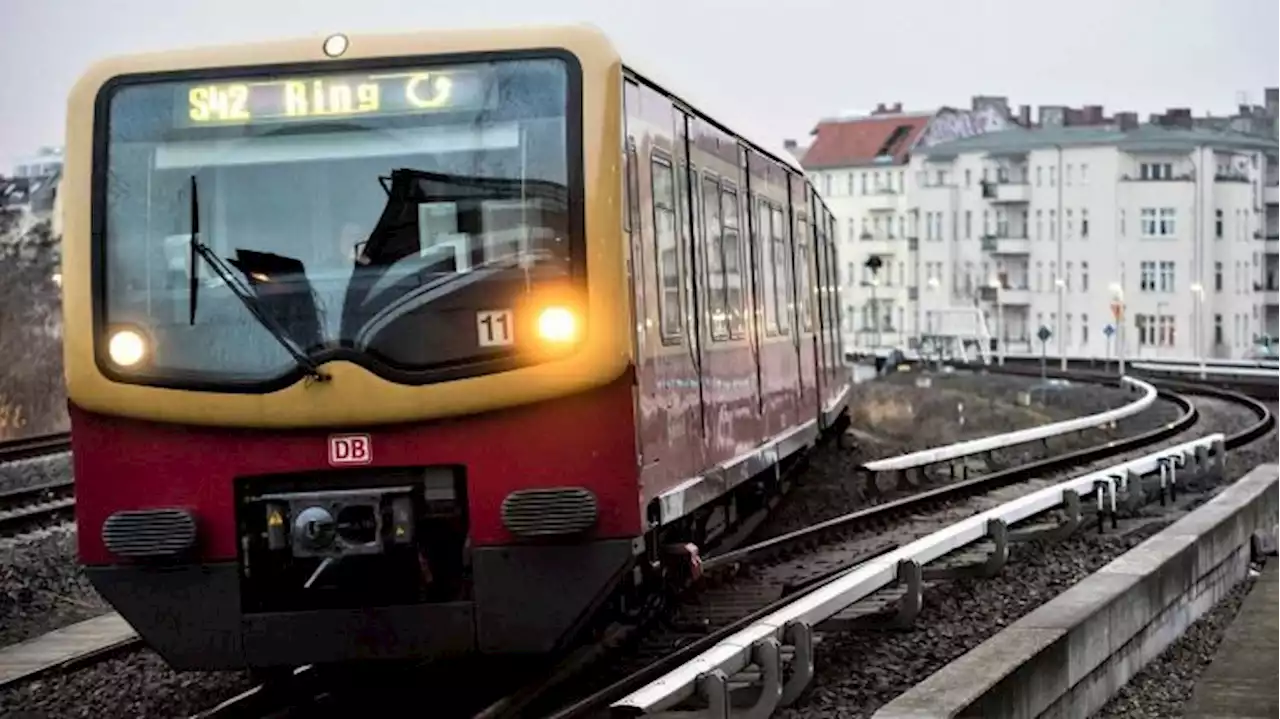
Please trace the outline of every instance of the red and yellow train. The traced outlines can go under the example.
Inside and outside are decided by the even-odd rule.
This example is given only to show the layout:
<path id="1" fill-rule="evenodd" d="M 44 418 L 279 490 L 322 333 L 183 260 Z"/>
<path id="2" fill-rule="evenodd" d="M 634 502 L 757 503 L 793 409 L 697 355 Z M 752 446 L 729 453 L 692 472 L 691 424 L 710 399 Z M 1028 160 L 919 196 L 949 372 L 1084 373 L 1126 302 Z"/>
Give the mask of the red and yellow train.
<path id="1" fill-rule="evenodd" d="M 699 548 L 767 503 L 782 465 L 842 420 L 852 384 L 840 350 L 833 219 L 795 163 L 748 140 L 627 65 L 604 36 L 584 27 L 321 38 L 110 59 L 89 69 L 71 94 L 63 194 L 65 359 L 72 425 L 81 564 L 96 588 L 167 661 L 179 668 L 277 667 L 318 662 L 472 654 L 533 655 L 554 651 L 634 600 L 675 562 L 697 564 L 669 547 Z"/>

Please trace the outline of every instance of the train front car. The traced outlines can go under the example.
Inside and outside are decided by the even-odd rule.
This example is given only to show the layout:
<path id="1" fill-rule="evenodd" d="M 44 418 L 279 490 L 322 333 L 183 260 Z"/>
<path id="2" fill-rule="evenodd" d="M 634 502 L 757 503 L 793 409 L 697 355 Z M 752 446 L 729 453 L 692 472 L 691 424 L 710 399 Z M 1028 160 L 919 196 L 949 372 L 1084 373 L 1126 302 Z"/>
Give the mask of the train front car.
<path id="1" fill-rule="evenodd" d="M 557 29 L 332 38 L 124 58 L 97 65 L 78 84 L 70 100 L 65 192 L 65 355 L 73 436 L 81 564 L 96 588 L 167 661 L 179 668 L 266 667 L 361 659 L 548 652 L 565 639 L 628 570 L 640 528 L 626 272 L 620 233 L 621 64 L 606 39 L 587 29 Z"/>

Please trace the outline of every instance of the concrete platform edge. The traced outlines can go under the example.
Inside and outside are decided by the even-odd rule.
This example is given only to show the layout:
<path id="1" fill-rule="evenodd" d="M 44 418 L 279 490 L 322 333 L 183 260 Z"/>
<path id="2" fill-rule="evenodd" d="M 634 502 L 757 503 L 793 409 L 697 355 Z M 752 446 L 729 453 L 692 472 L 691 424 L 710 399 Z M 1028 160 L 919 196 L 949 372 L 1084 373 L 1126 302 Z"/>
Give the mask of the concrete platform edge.
<path id="1" fill-rule="evenodd" d="M 1200 507 L 949 664 L 875 712 L 874 719 L 915 719 L 961 717 L 1087 717 L 1100 708 L 1132 677 L 1245 577 L 1256 532 L 1275 533 L 1280 515 L 1280 464 L 1260 465 Z"/>

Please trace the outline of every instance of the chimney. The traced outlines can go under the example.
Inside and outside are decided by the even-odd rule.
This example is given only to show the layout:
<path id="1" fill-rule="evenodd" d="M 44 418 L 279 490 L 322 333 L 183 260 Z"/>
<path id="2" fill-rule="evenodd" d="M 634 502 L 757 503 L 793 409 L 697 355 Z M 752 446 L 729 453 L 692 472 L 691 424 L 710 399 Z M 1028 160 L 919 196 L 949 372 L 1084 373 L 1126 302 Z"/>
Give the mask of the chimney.
<path id="1" fill-rule="evenodd" d="M 1032 106 L 1023 104 L 1019 108 L 1019 122 L 1025 127 L 1030 127 L 1032 123 Z"/>
<path id="2" fill-rule="evenodd" d="M 788 151 L 793 151 L 797 149 L 798 145 L 797 141 L 793 139 L 784 139 L 784 148 Z"/>
<path id="3" fill-rule="evenodd" d="M 876 107 L 872 114 L 876 115 L 885 114 L 887 111 L 886 107 L 884 103 L 877 103 Z"/>
<path id="4" fill-rule="evenodd" d="M 1083 109 L 1083 124 L 1088 125 L 1097 125 L 1102 124 L 1104 115 L 1104 108 L 1100 105 L 1086 105 Z"/>
<path id="5" fill-rule="evenodd" d="M 902 102 L 895 102 L 890 110 L 894 113 L 902 113 Z"/>
<path id="6" fill-rule="evenodd" d="M 1116 112 L 1115 117 L 1116 123 L 1121 131 L 1129 131 L 1138 128 L 1138 116 L 1136 112 Z"/>

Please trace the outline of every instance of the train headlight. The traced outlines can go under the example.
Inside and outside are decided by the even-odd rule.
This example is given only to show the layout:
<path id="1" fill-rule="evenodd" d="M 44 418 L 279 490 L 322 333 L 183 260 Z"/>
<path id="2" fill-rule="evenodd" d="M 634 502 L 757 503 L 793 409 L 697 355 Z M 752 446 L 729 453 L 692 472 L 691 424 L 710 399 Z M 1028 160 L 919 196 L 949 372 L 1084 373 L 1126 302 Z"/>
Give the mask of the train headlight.
<path id="1" fill-rule="evenodd" d="M 349 44 L 348 38 L 344 35 L 339 33 L 330 36 L 323 42 L 323 50 L 326 55 L 331 58 L 335 58 L 344 54 L 348 48 Z"/>
<path id="2" fill-rule="evenodd" d="M 147 342 L 140 332 L 130 329 L 121 329 L 111 335 L 108 345 L 108 353 L 112 362 L 121 367 L 131 367 L 138 364 L 147 356 Z"/>
<path id="3" fill-rule="evenodd" d="M 578 324 L 577 319 L 573 312 L 565 307 L 553 306 L 542 310 L 537 319 L 537 332 L 539 337 L 545 341 L 555 343 L 569 343 L 576 339 L 578 331 Z"/>

